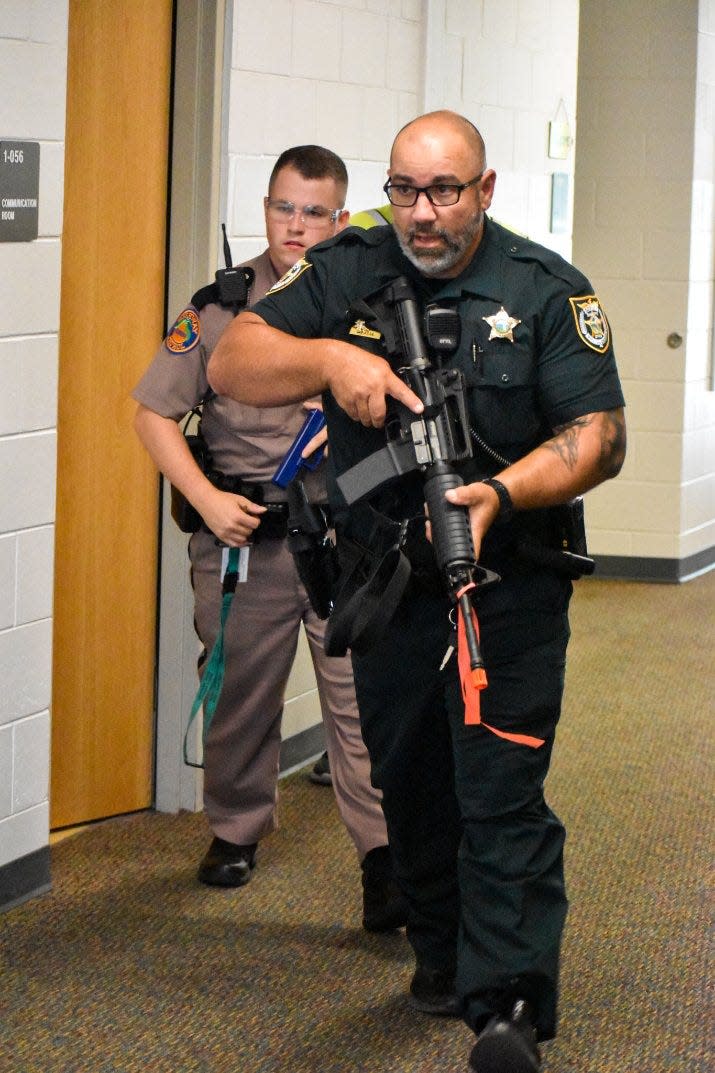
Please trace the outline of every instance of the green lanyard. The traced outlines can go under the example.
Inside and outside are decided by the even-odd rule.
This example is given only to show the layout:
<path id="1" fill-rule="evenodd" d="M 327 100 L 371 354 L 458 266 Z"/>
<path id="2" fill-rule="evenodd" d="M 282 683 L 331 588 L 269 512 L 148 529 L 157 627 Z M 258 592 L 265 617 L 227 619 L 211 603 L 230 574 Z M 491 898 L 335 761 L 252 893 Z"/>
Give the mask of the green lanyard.
<path id="1" fill-rule="evenodd" d="M 199 688 L 193 703 L 183 743 L 183 758 L 186 765 L 198 768 L 204 768 L 203 763 L 189 761 L 187 744 L 190 729 L 199 710 L 203 706 L 202 744 L 205 745 L 212 719 L 222 690 L 224 675 L 224 628 L 237 584 L 240 549 L 232 546 L 229 550 L 227 567 L 222 582 L 222 601 L 219 631 L 209 657 L 204 668 Z"/>

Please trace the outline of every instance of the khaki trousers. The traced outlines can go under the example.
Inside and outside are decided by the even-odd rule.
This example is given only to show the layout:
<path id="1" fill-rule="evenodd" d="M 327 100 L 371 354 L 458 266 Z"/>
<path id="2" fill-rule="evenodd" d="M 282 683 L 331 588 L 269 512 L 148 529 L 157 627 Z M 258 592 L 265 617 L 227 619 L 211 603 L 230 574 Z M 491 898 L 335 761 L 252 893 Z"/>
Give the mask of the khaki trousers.
<path id="1" fill-rule="evenodd" d="M 224 632 L 225 678 L 204 750 L 204 808 L 214 835 L 237 844 L 254 844 L 275 829 L 282 716 L 286 684 L 294 660 L 301 624 L 305 630 L 314 666 L 337 806 L 361 861 L 369 849 L 388 844 L 380 794 L 370 783 L 370 762 L 361 734 L 350 657 L 327 657 L 322 649 L 325 625 L 313 612 L 284 539 L 269 539 L 250 547 L 247 580 L 237 584 Z M 199 671 L 215 640 L 220 623 L 222 550 L 211 533 L 201 530 L 192 536 L 189 547 L 195 602 L 195 626 L 204 650 Z"/>

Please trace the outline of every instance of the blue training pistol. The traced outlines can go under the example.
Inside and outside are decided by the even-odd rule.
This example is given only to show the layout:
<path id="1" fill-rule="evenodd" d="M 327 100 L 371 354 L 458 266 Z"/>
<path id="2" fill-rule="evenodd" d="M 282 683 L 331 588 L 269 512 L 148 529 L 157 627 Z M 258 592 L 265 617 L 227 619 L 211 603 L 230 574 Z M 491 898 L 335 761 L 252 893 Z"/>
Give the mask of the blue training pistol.
<path id="1" fill-rule="evenodd" d="M 312 471 L 316 468 L 322 459 L 324 452 L 324 446 L 319 447 L 309 458 L 302 458 L 302 452 L 306 445 L 325 425 L 325 419 L 323 413 L 320 409 L 310 409 L 301 428 L 272 478 L 272 482 L 280 488 L 286 488 L 302 468 Z"/>

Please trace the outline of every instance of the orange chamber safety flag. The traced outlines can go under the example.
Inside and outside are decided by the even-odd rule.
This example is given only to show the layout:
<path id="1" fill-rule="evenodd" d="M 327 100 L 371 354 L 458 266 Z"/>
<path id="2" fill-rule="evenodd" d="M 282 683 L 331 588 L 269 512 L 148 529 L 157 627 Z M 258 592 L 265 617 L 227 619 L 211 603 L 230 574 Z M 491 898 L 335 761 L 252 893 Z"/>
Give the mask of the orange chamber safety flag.
<path id="1" fill-rule="evenodd" d="M 515 743 L 537 749 L 544 744 L 544 740 L 533 736 L 503 731 L 482 721 L 480 707 L 480 692 L 488 686 L 486 673 L 483 668 L 471 668 L 464 616 L 459 602 L 457 608 L 457 648 L 458 666 L 465 709 L 465 725 L 483 725 L 485 729 L 499 737 Z M 479 626 L 475 610 L 470 604 L 471 623 L 478 639 L 479 637 Z"/>

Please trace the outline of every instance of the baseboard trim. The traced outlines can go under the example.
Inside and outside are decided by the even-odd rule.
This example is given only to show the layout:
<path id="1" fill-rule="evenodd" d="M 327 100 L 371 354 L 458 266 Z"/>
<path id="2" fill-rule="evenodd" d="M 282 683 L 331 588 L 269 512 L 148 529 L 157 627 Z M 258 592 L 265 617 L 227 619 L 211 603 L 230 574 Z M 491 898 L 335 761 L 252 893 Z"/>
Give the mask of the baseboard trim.
<path id="1" fill-rule="evenodd" d="M 325 748 L 325 736 L 322 722 L 321 722 L 284 740 L 281 745 L 280 762 L 280 775 L 286 775 L 297 768 L 303 766 L 310 758 L 322 753 Z"/>
<path id="2" fill-rule="evenodd" d="M 13 908 L 32 898 L 48 892 L 51 888 L 50 865 L 50 845 L 0 867 L 0 913 Z"/>
<path id="3" fill-rule="evenodd" d="M 684 559 L 645 558 L 603 555 L 595 556 L 596 568 L 594 576 L 598 579 L 614 579 L 669 583 L 679 583 L 684 582 L 715 568 L 715 547 L 711 547 Z"/>

